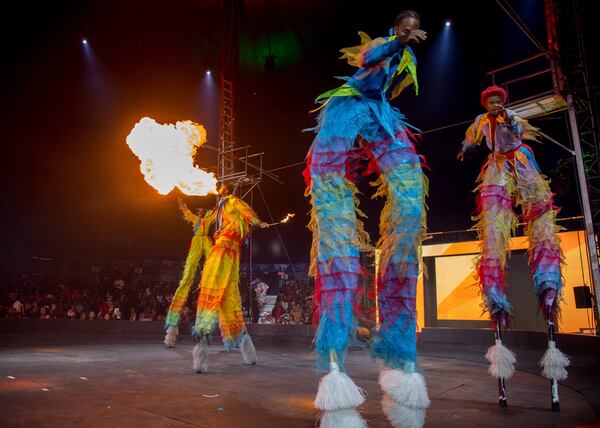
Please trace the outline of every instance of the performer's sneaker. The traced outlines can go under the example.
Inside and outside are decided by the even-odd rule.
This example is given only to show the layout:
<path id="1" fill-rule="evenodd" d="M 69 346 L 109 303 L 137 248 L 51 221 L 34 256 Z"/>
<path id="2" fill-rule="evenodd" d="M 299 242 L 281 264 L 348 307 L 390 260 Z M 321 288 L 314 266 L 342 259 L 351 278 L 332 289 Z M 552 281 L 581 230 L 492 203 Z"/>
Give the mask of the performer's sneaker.
<path id="1" fill-rule="evenodd" d="M 208 334 L 203 334 L 198 338 L 198 343 L 194 346 L 193 351 L 193 369 L 198 373 L 203 373 L 207 372 L 208 366 L 208 354 L 209 344 L 210 338 Z"/>

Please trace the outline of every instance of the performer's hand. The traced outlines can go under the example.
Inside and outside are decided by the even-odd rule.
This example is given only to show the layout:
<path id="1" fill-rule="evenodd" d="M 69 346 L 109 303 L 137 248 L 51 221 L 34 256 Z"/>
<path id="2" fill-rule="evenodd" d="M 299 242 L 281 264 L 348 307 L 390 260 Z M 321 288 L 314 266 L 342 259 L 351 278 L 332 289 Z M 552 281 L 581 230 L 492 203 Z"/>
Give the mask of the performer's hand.
<path id="1" fill-rule="evenodd" d="M 464 161 L 464 157 L 465 153 L 464 150 L 461 149 L 458 154 L 457 153 L 456 159 L 460 161 Z"/>
<path id="2" fill-rule="evenodd" d="M 263 229 L 266 228 L 270 227 L 269 226 L 266 222 L 262 221 L 261 221 L 258 226 Z"/>
<path id="3" fill-rule="evenodd" d="M 422 30 L 408 30 L 400 36 L 399 39 L 402 44 L 418 44 L 422 41 L 425 41 L 427 38 L 427 33 Z"/>
<path id="4" fill-rule="evenodd" d="M 493 114 L 504 119 L 504 121 L 507 121 L 508 119 L 508 115 L 505 108 L 502 106 L 497 106 L 492 110 L 492 114 Z"/>

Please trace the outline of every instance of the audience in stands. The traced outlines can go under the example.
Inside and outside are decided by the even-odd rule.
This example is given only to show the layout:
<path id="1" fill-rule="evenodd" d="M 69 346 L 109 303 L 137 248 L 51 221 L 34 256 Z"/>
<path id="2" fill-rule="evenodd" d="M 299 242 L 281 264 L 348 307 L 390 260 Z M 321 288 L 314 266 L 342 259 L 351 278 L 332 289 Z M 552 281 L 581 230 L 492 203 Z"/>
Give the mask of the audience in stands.
<path id="1" fill-rule="evenodd" d="M 164 321 L 172 295 L 177 286 L 175 281 L 154 281 L 141 276 L 129 281 L 120 278 L 89 281 L 61 281 L 36 273 L 10 272 L 0 272 L 0 318 L 70 319 L 92 321 L 101 320 Z M 265 284 L 264 287 L 279 292 L 273 310 L 265 307 L 265 290 L 253 295 L 256 300 L 254 308 L 254 312 L 261 312 L 258 308 L 263 309 L 259 322 L 286 324 L 310 324 L 312 320 L 312 282 L 295 280 L 278 280 L 279 284 Z M 190 293 L 190 297 L 182 313 L 181 323 L 190 323 L 194 321 L 196 293 Z"/>

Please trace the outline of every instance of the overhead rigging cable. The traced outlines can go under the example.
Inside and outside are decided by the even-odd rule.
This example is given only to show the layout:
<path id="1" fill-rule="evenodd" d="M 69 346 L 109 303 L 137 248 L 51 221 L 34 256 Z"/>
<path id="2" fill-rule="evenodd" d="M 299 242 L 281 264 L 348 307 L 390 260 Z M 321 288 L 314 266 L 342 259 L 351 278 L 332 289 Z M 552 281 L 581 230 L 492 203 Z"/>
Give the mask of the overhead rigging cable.
<path id="1" fill-rule="evenodd" d="M 279 232 L 277 226 L 275 225 L 274 227 L 277 234 L 280 242 L 287 258 L 293 273 L 296 274 L 293 264 L 290 257 L 289 256 L 287 249 Z M 273 217 L 269 207 L 261 189 L 260 184 L 257 184 L 257 189 L 258 189 L 262 199 L 264 203 L 272 223 L 275 223 L 274 217 Z"/>

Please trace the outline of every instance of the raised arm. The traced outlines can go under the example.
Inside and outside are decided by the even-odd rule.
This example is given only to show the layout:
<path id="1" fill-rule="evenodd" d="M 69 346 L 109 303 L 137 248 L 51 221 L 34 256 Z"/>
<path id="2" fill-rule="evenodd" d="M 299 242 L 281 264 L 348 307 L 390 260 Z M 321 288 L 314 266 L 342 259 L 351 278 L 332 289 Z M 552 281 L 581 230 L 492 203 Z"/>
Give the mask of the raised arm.
<path id="1" fill-rule="evenodd" d="M 198 220 L 198 216 L 194 215 L 191 211 L 181 199 L 179 199 L 179 207 L 183 215 L 184 220 L 185 220 L 190 223 L 190 224 L 195 225 Z"/>
<path id="2" fill-rule="evenodd" d="M 361 67 L 364 68 L 372 67 L 377 65 L 397 52 L 404 46 L 412 44 L 417 44 L 427 39 L 427 34 L 423 30 L 415 29 L 416 30 L 407 31 L 403 34 L 394 37 L 389 41 L 382 44 L 378 43 L 375 45 L 371 44 L 361 55 Z M 381 39 L 377 39 L 372 42 L 380 40 Z"/>
<path id="3" fill-rule="evenodd" d="M 360 57 L 360 68 L 366 68 L 376 66 L 383 61 L 390 57 L 397 52 L 398 52 L 401 46 L 400 41 L 397 37 L 392 40 L 381 44 L 376 43 L 378 39 L 375 40 L 372 46 L 363 51 Z"/>

